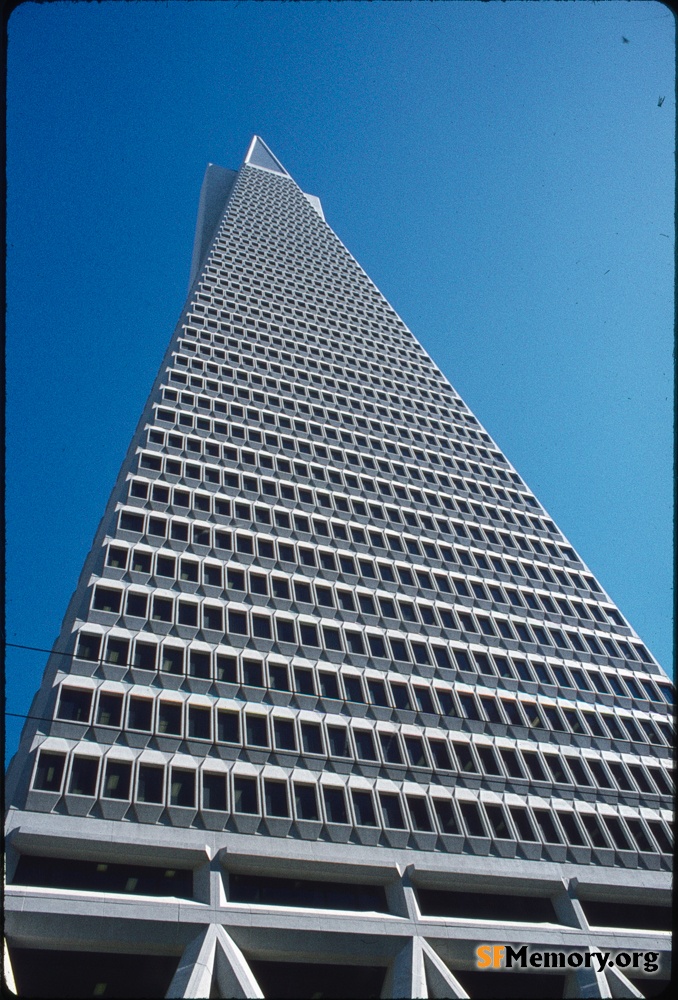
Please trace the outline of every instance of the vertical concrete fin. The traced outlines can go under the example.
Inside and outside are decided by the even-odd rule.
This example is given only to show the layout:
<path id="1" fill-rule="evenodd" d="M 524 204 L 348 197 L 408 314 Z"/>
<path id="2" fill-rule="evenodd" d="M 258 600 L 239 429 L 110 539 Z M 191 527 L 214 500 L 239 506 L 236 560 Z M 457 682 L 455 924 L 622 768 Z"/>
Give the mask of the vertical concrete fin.
<path id="1" fill-rule="evenodd" d="M 238 173 L 212 164 L 207 165 L 201 189 L 189 281 L 189 292 L 192 287 L 200 271 L 221 219 Z"/>
<path id="2" fill-rule="evenodd" d="M 443 998 L 455 998 L 455 1000 L 468 1000 L 468 995 L 451 971 L 427 941 L 422 940 L 421 945 L 429 996 L 435 1000 L 443 1000 Z"/>
<path id="3" fill-rule="evenodd" d="M 216 942 L 216 928 L 212 924 L 201 932 L 185 949 L 166 995 L 167 1000 L 177 998 L 209 998 L 213 974 L 214 961 Z"/>
<path id="4" fill-rule="evenodd" d="M 216 953 L 215 968 L 217 984 L 220 996 L 224 998 L 238 998 L 242 1000 L 246 998 L 263 998 L 263 994 L 243 954 L 238 946 L 221 926 L 216 926 Z"/>

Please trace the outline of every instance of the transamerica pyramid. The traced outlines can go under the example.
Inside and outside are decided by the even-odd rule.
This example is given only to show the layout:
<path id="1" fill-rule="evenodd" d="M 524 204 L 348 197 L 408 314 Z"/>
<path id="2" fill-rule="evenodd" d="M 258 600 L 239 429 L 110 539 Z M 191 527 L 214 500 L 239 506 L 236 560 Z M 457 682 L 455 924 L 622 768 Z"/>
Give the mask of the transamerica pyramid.
<path id="1" fill-rule="evenodd" d="M 7 776 L 6 978 L 22 997 L 622 997 L 655 995 L 670 976 L 672 689 L 669 679 L 501 451 L 325 221 L 320 199 L 303 191 L 257 135 L 238 172 L 208 165 L 200 197 L 189 294 L 110 497 Z M 508 947 L 524 959 L 504 967 Z M 614 964 L 591 960 L 592 953 L 608 953 Z M 564 956 L 545 964 L 541 952 Z"/>

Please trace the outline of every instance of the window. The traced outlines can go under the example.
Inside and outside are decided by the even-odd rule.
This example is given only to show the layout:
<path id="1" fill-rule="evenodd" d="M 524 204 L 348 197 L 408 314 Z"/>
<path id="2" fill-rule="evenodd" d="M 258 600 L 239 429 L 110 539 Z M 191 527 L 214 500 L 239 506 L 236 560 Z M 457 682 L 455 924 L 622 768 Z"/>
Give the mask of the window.
<path id="1" fill-rule="evenodd" d="M 104 797 L 124 800 L 129 798 L 131 778 L 131 764 L 127 762 L 111 760 L 109 759 L 106 766 L 106 773 L 103 793 Z"/>
<path id="2" fill-rule="evenodd" d="M 527 809 L 517 806 L 511 806 L 509 810 L 514 823 L 518 831 L 520 838 L 525 841 L 532 842 L 537 840 Z"/>
<path id="3" fill-rule="evenodd" d="M 302 743 L 304 752 L 320 755 L 323 753 L 323 747 L 320 726 L 313 723 L 302 723 L 301 727 Z"/>
<path id="4" fill-rule="evenodd" d="M 38 760 L 33 786 L 36 789 L 51 792 L 59 792 L 61 787 L 65 761 L 65 755 L 41 751 Z"/>
<path id="5" fill-rule="evenodd" d="M 219 632 L 223 632 L 223 614 L 221 606 L 205 604 L 203 607 L 203 620 L 205 629 L 211 630 Z"/>
<path id="6" fill-rule="evenodd" d="M 117 639 L 109 636 L 107 645 L 106 658 L 106 662 L 117 664 L 124 666 L 128 666 L 129 646 L 129 640 L 125 639 Z M 144 605 L 146 599 L 144 594 Z M 129 597 L 128 599 L 128 608 L 129 606 Z"/>
<path id="7" fill-rule="evenodd" d="M 228 614 L 228 632 L 235 634 L 247 635 L 247 617 L 244 612 L 234 611 L 230 610 Z"/>
<path id="8" fill-rule="evenodd" d="M 337 651 L 341 651 L 342 648 L 339 630 L 324 626 L 323 629 L 324 644 L 326 649 Z"/>
<path id="9" fill-rule="evenodd" d="M 152 803 L 163 803 L 164 768 L 147 765 L 140 765 L 137 783 L 137 800 L 141 802 Z"/>
<path id="10" fill-rule="evenodd" d="M 256 814 L 258 811 L 258 800 L 256 779 L 252 778 L 236 776 L 234 779 L 234 809 L 235 813 Z"/>
<path id="11" fill-rule="evenodd" d="M 88 723 L 89 719 L 92 696 L 92 691 L 63 686 L 61 689 L 57 718 L 71 721 Z"/>
<path id="12" fill-rule="evenodd" d="M 222 585 L 222 571 L 221 566 L 209 563 L 204 563 L 203 570 L 204 582 L 206 585 L 216 587 L 221 589 Z"/>
<path id="13" fill-rule="evenodd" d="M 459 835 L 460 831 L 456 819 L 451 801 L 444 799 L 433 798 L 432 801 L 437 819 L 442 833 L 450 835 Z"/>
<path id="14" fill-rule="evenodd" d="M 351 793 L 354 807 L 357 824 L 361 826 L 376 826 L 377 824 L 371 793 L 370 792 L 353 789 Z"/>
<path id="15" fill-rule="evenodd" d="M 361 633 L 347 630 L 345 634 L 347 646 L 349 651 L 354 654 L 361 655 L 365 655 L 365 649 Z M 341 648 L 339 646 L 335 648 Z"/>
<path id="16" fill-rule="evenodd" d="M 347 824 L 348 822 L 345 799 L 343 790 L 339 788 L 332 788 L 325 786 L 323 789 L 323 794 L 327 819 L 329 823 Z"/>
<path id="17" fill-rule="evenodd" d="M 257 638 L 268 639 L 272 639 L 271 626 L 271 620 L 268 616 L 253 615 L 252 622 L 252 635 Z"/>
<path id="18" fill-rule="evenodd" d="M 376 657 L 386 658 L 386 649 L 384 641 L 381 636 L 368 633 L 368 641 L 371 654 Z"/>
<path id="19" fill-rule="evenodd" d="M 181 736 L 182 728 L 182 704 L 165 700 L 160 700 L 158 710 L 158 732 L 162 734 Z"/>
<path id="20" fill-rule="evenodd" d="M 385 685 L 383 681 L 374 679 L 375 680 L 368 680 L 368 687 L 371 701 L 375 705 L 388 708 L 389 704 L 386 692 Z"/>
<path id="21" fill-rule="evenodd" d="M 113 568 L 123 569 L 127 566 L 128 549 L 111 546 L 108 551 L 107 565 Z"/>
<path id="22" fill-rule="evenodd" d="M 390 764 L 402 764 L 403 761 L 397 734 L 393 733 L 381 732 L 379 734 L 381 746 L 385 761 Z"/>
<path id="23" fill-rule="evenodd" d="M 217 716 L 217 724 L 218 740 L 221 742 L 240 744 L 240 717 L 238 713 L 220 710 Z"/>
<path id="24" fill-rule="evenodd" d="M 369 730 L 354 729 L 353 734 L 356 747 L 357 755 L 359 759 L 375 761 L 377 760 L 372 734 Z"/>
<path id="25" fill-rule="evenodd" d="M 94 593 L 93 608 L 96 610 L 119 614 L 121 604 L 122 591 L 110 589 L 101 586 L 97 586 Z"/>
<path id="26" fill-rule="evenodd" d="M 494 804 L 486 804 L 485 809 L 494 837 L 498 839 L 512 839 L 512 834 L 509 829 L 504 812 L 501 806 Z"/>
<path id="27" fill-rule="evenodd" d="M 419 767 L 429 767 L 428 761 L 424 750 L 422 738 L 414 736 L 405 736 L 404 740 L 409 761 L 412 766 Z"/>
<path id="28" fill-rule="evenodd" d="M 319 817 L 316 797 L 315 786 L 308 784 L 294 783 L 294 791 L 296 814 L 299 819 L 311 821 L 318 821 Z"/>
<path id="29" fill-rule="evenodd" d="M 599 848 L 605 848 L 609 846 L 606 838 L 595 815 L 587 813 L 581 813 L 580 818 L 589 837 L 594 847 Z"/>
<path id="30" fill-rule="evenodd" d="M 545 810 L 534 809 L 534 814 L 536 821 L 545 842 L 558 844 L 562 842 L 561 838 L 556 829 L 551 814 Z"/>
<path id="31" fill-rule="evenodd" d="M 276 748 L 282 750 L 297 751 L 296 740 L 293 721 L 284 719 L 274 719 L 274 735 Z"/>
<path id="32" fill-rule="evenodd" d="M 331 756 L 340 757 L 350 757 L 351 755 L 348 743 L 347 731 L 345 727 L 332 726 L 328 726 L 327 731 Z"/>
<path id="33" fill-rule="evenodd" d="M 477 749 L 481 764 L 482 769 L 485 774 L 501 776 L 502 772 L 498 762 L 494 751 L 492 747 L 483 745 L 478 745 Z"/>
<path id="34" fill-rule="evenodd" d="M 379 798 L 384 821 L 386 827 L 396 829 L 405 829 L 405 824 L 402 814 L 399 797 L 393 794 L 380 793 Z"/>
<path id="35" fill-rule="evenodd" d="M 277 781 L 265 780 L 264 784 L 265 806 L 267 815 L 273 817 L 289 817 L 289 810 L 287 792 L 287 785 L 283 782 Z"/>
<path id="36" fill-rule="evenodd" d="M 390 638 L 391 649 L 394 660 L 402 662 L 409 662 L 410 658 L 405 640 Z"/>
<path id="37" fill-rule="evenodd" d="M 546 781 L 547 779 L 540 761 L 536 753 L 523 752 L 523 757 L 529 772 L 533 780 L 542 781 Z"/>
<path id="38" fill-rule="evenodd" d="M 292 643 L 296 643 L 296 638 L 294 628 L 294 624 L 292 620 L 277 618 L 276 621 L 276 627 L 277 637 L 280 642 Z"/>
<path id="39" fill-rule="evenodd" d="M 202 782 L 203 786 L 203 808 L 208 810 L 221 811 L 225 811 L 227 806 L 226 785 L 226 779 L 224 775 L 207 772 L 203 772 Z"/>
<path id="40" fill-rule="evenodd" d="M 152 722 L 153 700 L 148 698 L 131 697 L 129 702 L 128 713 L 128 728 L 136 730 L 150 732 Z"/>
<path id="41" fill-rule="evenodd" d="M 76 655 L 82 659 L 92 661 L 97 661 L 99 657 L 101 642 L 101 636 L 89 633 L 85 633 L 81 632 L 79 636 L 78 646 Z"/>
<path id="42" fill-rule="evenodd" d="M 246 717 L 246 741 L 248 745 L 258 747 L 269 747 L 267 728 L 266 717 L 249 713 Z"/>
<path id="43" fill-rule="evenodd" d="M 273 664 L 269 663 L 269 677 L 270 687 L 275 690 L 286 691 L 290 691 L 288 671 L 286 666 L 281 664 Z"/>

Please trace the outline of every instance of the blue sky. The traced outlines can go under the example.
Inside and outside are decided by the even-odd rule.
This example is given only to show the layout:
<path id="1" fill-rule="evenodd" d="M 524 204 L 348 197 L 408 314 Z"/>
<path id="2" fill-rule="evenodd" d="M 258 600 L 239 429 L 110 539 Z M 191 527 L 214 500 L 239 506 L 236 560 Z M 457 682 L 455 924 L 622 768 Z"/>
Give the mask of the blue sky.
<path id="1" fill-rule="evenodd" d="M 185 298 L 200 183 L 207 162 L 238 167 L 253 133 L 260 133 L 303 189 L 320 197 L 329 223 L 460 392 L 665 668 L 671 671 L 674 171 L 674 21 L 659 3 L 196 3 L 25 3 L 10 17 L 8 54 L 7 641 L 47 649 L 53 642 L 122 459 Z M 9 649 L 6 709 L 26 713 L 44 668 L 45 655 Z M 10 716 L 6 733 L 13 752 L 22 720 Z"/>

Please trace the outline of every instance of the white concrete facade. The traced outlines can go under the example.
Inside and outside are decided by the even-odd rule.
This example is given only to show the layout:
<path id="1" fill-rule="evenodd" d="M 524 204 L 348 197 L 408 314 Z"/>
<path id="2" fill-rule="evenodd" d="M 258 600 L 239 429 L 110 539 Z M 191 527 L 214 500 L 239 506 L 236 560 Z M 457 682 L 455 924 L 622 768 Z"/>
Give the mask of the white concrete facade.
<path id="1" fill-rule="evenodd" d="M 63 978 L 73 974 L 68 955 L 117 956 L 118 972 L 129 961 L 128 996 L 141 996 L 143 974 L 169 997 L 284 995 L 281 968 L 312 992 L 313 969 L 347 969 L 344 986 L 356 996 L 486 996 L 474 962 L 478 944 L 658 953 L 660 971 L 575 969 L 524 972 L 525 995 L 641 997 L 670 975 L 670 934 L 663 928 L 670 899 L 672 794 L 672 691 L 670 681 L 498 448 L 326 223 L 319 199 L 303 193 L 262 140 L 255 136 L 239 172 L 209 165 L 201 195 L 189 294 L 93 543 L 8 775 L 7 981 L 27 996 L 36 952 L 66 955 Z M 116 973 L 82 967 L 82 995 L 111 995 Z"/>

